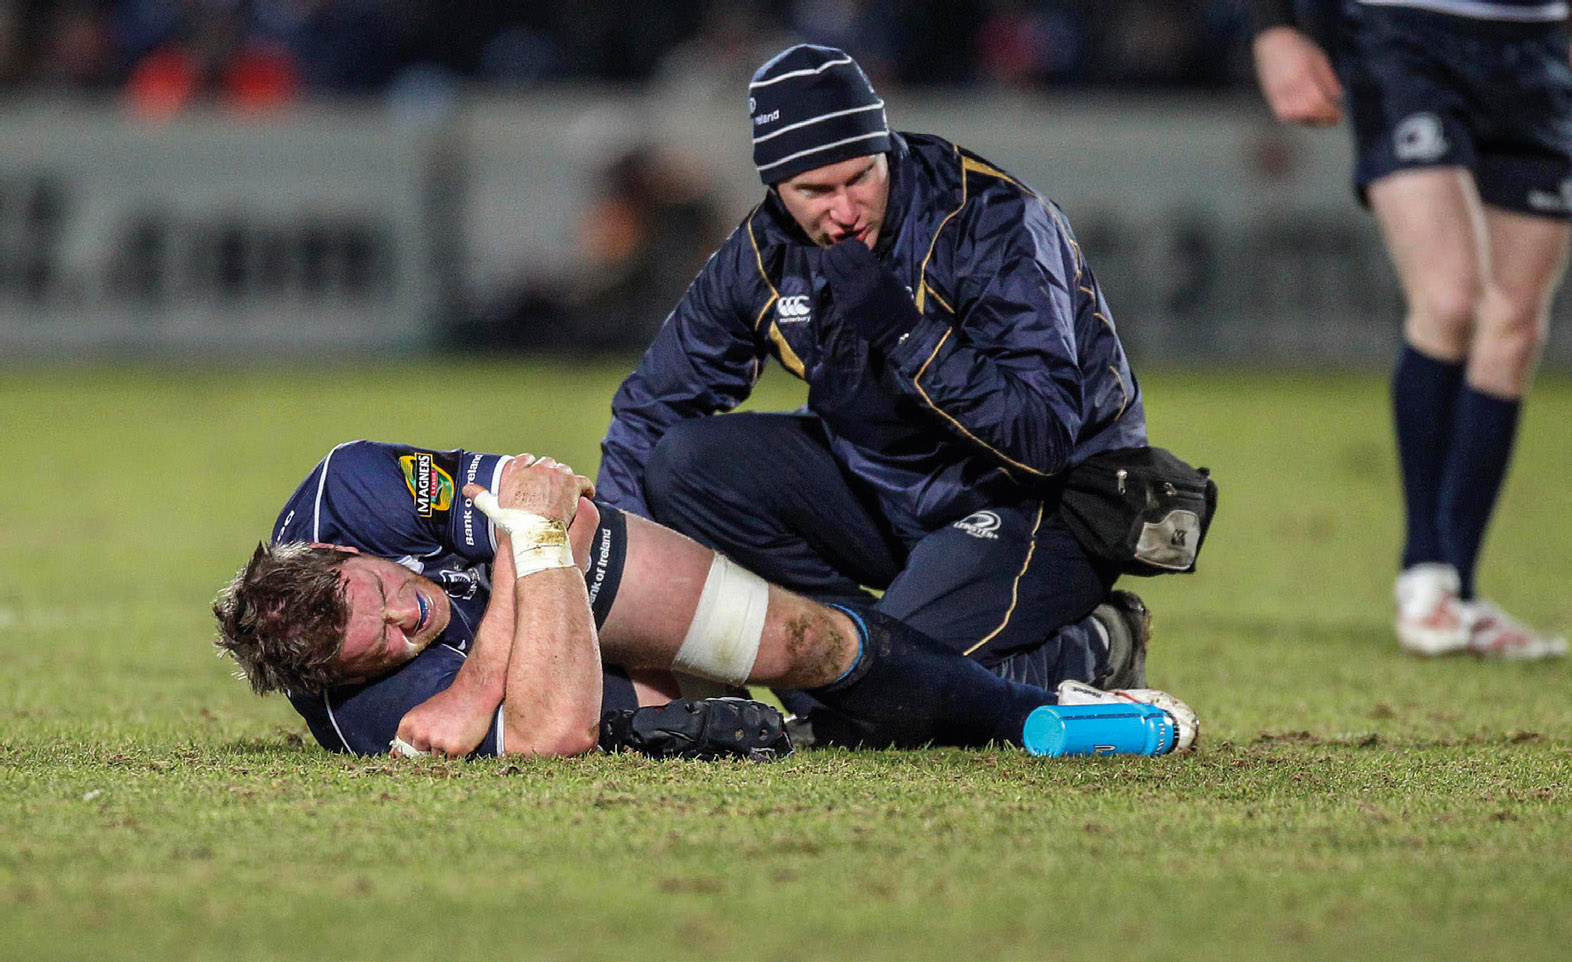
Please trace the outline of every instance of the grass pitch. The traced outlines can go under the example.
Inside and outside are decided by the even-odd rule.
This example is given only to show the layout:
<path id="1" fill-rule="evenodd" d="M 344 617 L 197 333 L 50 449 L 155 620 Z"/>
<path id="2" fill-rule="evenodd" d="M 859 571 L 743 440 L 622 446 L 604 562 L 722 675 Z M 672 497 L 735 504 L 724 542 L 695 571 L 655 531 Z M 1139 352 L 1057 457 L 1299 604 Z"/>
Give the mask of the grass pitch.
<path id="1" fill-rule="evenodd" d="M 1383 380 L 1376 376 L 1150 375 L 1144 380 L 1154 438 L 1216 471 L 1223 502 L 1199 575 L 1135 582 L 1158 615 L 1151 679 L 1194 704 L 1206 722 L 1204 752 L 1186 759 L 1032 760 L 1012 751 L 810 752 L 778 765 L 655 763 L 629 758 L 473 763 L 342 759 L 318 751 L 282 699 L 256 699 L 211 652 L 208 600 L 266 531 L 284 497 L 331 445 L 355 437 L 551 454 L 592 470 L 619 367 L 457 363 L 353 370 L 8 370 L 0 380 L 0 483 L 10 500 L 0 551 L 0 959 L 181 958 L 757 958 L 1562 959 L 1572 938 L 1572 668 L 1413 659 L 1398 654 L 1387 623 L 1400 520 Z M 1566 469 L 1572 462 L 1572 381 L 1543 377 L 1526 411 L 1519 454 L 1486 551 L 1481 587 L 1524 619 L 1565 629 L 1572 621 Z M 790 380 L 773 374 L 761 387 L 761 407 L 797 404 Z"/>

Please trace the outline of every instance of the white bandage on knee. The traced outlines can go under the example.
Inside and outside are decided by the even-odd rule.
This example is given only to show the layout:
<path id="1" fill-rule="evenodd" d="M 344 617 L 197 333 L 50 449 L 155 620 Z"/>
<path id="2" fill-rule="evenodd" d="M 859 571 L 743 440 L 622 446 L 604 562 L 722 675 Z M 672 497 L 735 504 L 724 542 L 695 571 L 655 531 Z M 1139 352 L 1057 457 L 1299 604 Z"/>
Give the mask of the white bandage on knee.
<path id="1" fill-rule="evenodd" d="M 758 656 L 765 624 L 769 598 L 769 585 L 761 578 L 718 555 L 713 560 L 694 615 L 672 668 L 736 686 L 746 682 Z"/>
<path id="2" fill-rule="evenodd" d="M 515 567 L 515 577 L 523 577 L 541 570 L 576 567 L 568 537 L 566 525 L 521 509 L 501 507 L 492 492 L 484 491 L 473 499 L 475 506 L 510 536 Z"/>

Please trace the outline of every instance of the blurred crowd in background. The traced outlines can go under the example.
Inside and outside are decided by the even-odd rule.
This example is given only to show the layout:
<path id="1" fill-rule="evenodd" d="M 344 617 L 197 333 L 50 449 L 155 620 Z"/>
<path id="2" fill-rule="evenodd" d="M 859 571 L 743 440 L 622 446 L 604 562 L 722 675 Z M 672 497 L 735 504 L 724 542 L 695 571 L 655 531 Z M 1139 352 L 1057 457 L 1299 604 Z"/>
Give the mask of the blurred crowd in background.
<path id="1" fill-rule="evenodd" d="M 1182 92 L 1209 104 L 1217 92 L 1254 98 L 1244 0 L 0 0 L 0 105 L 72 101 L 122 105 L 133 122 L 156 123 L 217 108 L 221 114 L 263 114 L 288 121 L 293 106 L 346 102 L 440 117 L 468 95 L 540 94 L 590 88 L 616 99 L 626 90 L 659 99 L 665 112 L 737 117 L 741 137 L 746 80 L 762 61 L 797 41 L 818 42 L 852 51 L 885 96 L 1024 93 L 1075 96 L 1082 92 Z M 722 204 L 702 163 L 650 143 L 626 143 L 586 163 L 565 245 L 574 253 L 553 269 L 527 258 L 472 272 L 488 250 L 464 250 L 451 273 L 462 278 L 443 313 L 452 341 L 473 346 L 623 350 L 644 344 L 739 213 Z M 249 260 L 234 257 L 216 261 L 238 272 Z M 249 291 L 226 277 L 219 290 Z M 1092 219 L 1088 244 L 1101 251 Z"/>
<path id="2" fill-rule="evenodd" d="M 669 84 L 698 89 L 751 70 L 765 55 L 799 39 L 852 49 L 877 84 L 995 86 L 1031 89 L 1091 87 L 1218 88 L 1247 80 L 1243 0 L 625 0 L 0 0 L 0 91 L 13 98 L 37 92 L 120 95 L 141 111 L 163 115 L 204 100 L 242 109 L 275 108 L 310 97 L 439 97 L 474 87 L 513 89 L 567 82 Z"/>

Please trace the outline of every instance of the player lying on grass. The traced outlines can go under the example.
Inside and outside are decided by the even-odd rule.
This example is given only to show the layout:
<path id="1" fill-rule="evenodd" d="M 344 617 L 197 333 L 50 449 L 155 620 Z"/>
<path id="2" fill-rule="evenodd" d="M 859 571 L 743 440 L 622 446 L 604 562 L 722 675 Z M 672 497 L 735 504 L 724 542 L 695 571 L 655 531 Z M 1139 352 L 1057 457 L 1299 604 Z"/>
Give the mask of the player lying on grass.
<path id="1" fill-rule="evenodd" d="M 1019 744 L 1026 715 L 1059 699 L 1059 691 L 1008 682 L 879 613 L 819 604 L 766 583 L 695 542 L 646 520 L 591 501 L 592 483 L 551 460 L 361 442 L 339 445 L 311 472 L 282 510 L 270 546 L 262 546 L 215 602 L 221 648 L 236 658 L 257 693 L 283 689 L 320 743 L 332 751 L 384 753 L 395 736 L 412 747 L 454 756 L 512 753 L 568 756 L 593 749 L 602 712 L 665 702 L 679 694 L 666 673 L 673 670 L 730 685 L 750 683 L 807 689 L 829 709 L 811 721 L 816 739 L 838 744 Z M 1080 699 L 1105 697 L 1081 682 L 1097 679 L 1109 690 L 1144 683 L 1145 624 L 1110 624 L 1108 649 L 1067 652 L 1058 672 Z M 1180 748 L 1194 743 L 1195 715 L 1169 695 L 1144 695 L 1180 718 Z"/>

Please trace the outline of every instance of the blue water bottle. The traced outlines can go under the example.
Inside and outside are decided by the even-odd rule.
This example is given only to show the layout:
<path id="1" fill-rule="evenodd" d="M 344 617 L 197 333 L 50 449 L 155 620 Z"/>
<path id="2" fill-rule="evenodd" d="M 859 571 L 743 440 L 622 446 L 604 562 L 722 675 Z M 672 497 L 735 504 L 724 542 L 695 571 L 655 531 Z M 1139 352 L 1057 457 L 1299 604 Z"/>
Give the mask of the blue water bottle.
<path id="1" fill-rule="evenodd" d="M 1174 719 L 1165 711 L 1151 704 L 1129 702 L 1120 704 L 1046 705 L 1035 709 L 1026 719 L 1023 730 L 1023 745 L 1030 754 L 1040 756 L 1098 755 L 1121 754 L 1159 755 L 1169 753 L 1176 743 L 1177 735 Z"/>

